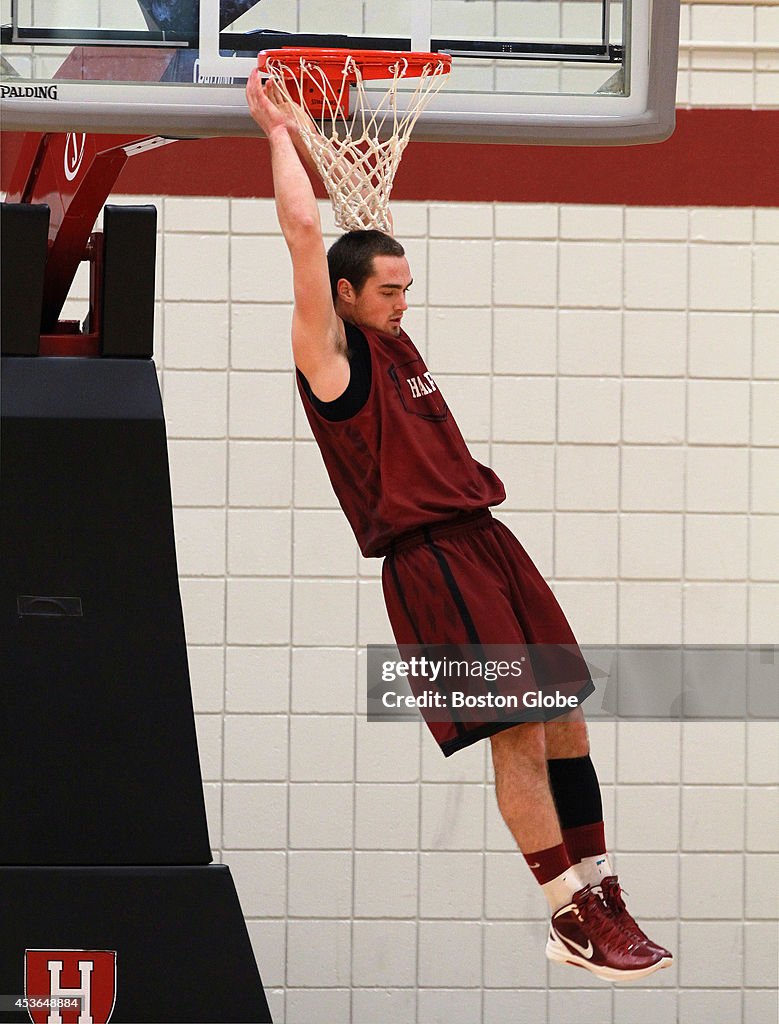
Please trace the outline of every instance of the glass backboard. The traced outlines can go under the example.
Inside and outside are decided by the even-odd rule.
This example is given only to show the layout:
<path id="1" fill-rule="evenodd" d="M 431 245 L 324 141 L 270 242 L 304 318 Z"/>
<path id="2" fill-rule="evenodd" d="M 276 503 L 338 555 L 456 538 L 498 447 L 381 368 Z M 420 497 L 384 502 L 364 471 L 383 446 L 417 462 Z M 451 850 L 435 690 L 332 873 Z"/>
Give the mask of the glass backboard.
<path id="1" fill-rule="evenodd" d="M 246 109 L 242 86 L 260 50 L 288 45 L 447 52 L 453 55 L 451 78 L 418 122 L 414 137 L 455 141 L 595 144 L 658 141 L 673 130 L 678 34 L 678 0 L 392 0 L 159 0 L 0 0 L 3 27 L 0 93 L 4 129 L 146 132 L 169 136 L 246 135 L 258 132 Z"/>

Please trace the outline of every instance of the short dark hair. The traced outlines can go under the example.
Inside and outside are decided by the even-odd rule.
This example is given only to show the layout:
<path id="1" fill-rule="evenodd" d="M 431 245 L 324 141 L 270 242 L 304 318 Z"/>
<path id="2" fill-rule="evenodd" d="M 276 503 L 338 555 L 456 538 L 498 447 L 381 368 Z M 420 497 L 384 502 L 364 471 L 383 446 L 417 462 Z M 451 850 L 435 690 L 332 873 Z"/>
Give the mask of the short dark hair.
<path id="1" fill-rule="evenodd" d="M 332 294 L 334 302 L 337 297 L 338 280 L 347 279 L 358 294 L 373 271 L 373 260 L 375 256 L 382 255 L 400 257 L 406 255 L 402 245 L 389 235 L 377 230 L 353 230 L 342 235 L 330 248 L 327 255 Z"/>

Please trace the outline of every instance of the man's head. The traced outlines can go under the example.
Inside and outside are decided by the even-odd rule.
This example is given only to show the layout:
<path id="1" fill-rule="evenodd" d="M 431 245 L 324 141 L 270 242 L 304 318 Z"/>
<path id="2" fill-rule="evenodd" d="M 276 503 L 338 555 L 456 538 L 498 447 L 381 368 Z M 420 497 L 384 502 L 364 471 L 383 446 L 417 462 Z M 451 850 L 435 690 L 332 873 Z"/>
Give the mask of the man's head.
<path id="1" fill-rule="evenodd" d="M 399 335 L 401 318 L 407 307 L 405 294 L 412 281 L 403 246 L 390 236 L 375 230 L 359 230 L 346 233 L 333 244 L 327 254 L 334 305 L 339 316 L 354 324 L 397 336 Z"/>

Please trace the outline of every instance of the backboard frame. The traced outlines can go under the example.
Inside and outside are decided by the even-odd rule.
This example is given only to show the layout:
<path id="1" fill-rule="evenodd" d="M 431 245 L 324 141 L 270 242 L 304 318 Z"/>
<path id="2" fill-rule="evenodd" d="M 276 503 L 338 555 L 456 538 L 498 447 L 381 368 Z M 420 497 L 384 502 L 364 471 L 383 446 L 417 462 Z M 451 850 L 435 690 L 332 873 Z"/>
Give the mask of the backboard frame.
<path id="1" fill-rule="evenodd" d="M 472 47 L 481 47 L 480 55 L 492 60 L 590 59 L 624 68 L 629 85 L 624 94 L 605 93 L 593 95 L 442 91 L 420 118 L 413 138 L 430 141 L 578 145 L 636 144 L 666 139 L 673 131 L 678 43 L 679 0 L 635 0 L 624 5 L 623 33 L 624 53 L 609 50 L 604 14 L 603 39 L 581 47 L 577 56 L 551 45 L 519 54 L 516 41 L 443 39 L 432 35 L 431 0 L 414 0 L 409 38 L 355 38 L 348 44 L 361 48 L 426 50 L 453 53 L 455 62 L 473 57 Z M 259 132 L 249 115 L 239 82 L 257 63 L 253 51 L 245 56 L 227 56 L 224 52 L 225 35 L 220 35 L 218 0 L 200 0 L 197 73 L 209 87 L 179 82 L 95 82 L 4 78 L 0 84 L 3 129 L 17 130 L 145 133 L 180 138 L 255 135 Z M 193 40 L 164 33 L 133 33 L 133 41 L 110 40 L 104 33 L 94 46 L 137 46 L 191 50 Z M 278 37 L 267 35 L 252 40 L 259 50 L 279 45 Z M 60 42 L 84 43 L 84 38 L 63 32 Z M 308 43 L 307 36 L 288 37 L 290 44 Z M 16 43 L 30 42 L 30 35 L 16 32 Z M 54 44 L 52 35 L 41 37 L 40 43 Z M 4 41 L 14 45 L 5 29 Z"/>

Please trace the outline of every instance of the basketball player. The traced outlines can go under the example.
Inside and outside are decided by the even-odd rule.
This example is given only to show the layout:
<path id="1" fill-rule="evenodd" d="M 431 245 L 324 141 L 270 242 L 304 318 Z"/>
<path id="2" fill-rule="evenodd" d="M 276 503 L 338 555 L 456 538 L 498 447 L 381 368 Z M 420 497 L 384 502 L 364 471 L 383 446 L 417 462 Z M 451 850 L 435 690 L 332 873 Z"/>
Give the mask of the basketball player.
<path id="1" fill-rule="evenodd" d="M 513 534 L 488 510 L 505 499 L 504 487 L 496 475 L 472 458 L 432 376 L 401 325 L 412 277 L 402 246 L 391 236 L 375 231 L 348 232 L 325 253 L 316 199 L 303 163 L 307 158 L 293 121 L 273 84 L 263 85 L 256 71 L 246 87 L 250 111 L 269 140 L 277 213 L 293 264 L 294 294 L 292 345 L 301 399 L 337 496 L 365 556 L 385 556 L 382 578 L 388 614 L 398 644 L 576 644 L 573 634 L 551 591 Z M 491 743 L 499 810 L 550 904 L 551 920 L 546 952 L 551 960 L 579 965 L 612 982 L 641 978 L 671 963 L 671 953 L 649 940 L 627 911 L 606 851 L 600 791 L 581 710 L 575 709 L 553 722 L 453 721 L 427 723 L 445 756 L 486 737 Z M 582 699 L 593 690 L 590 679 L 568 680 Z"/>

